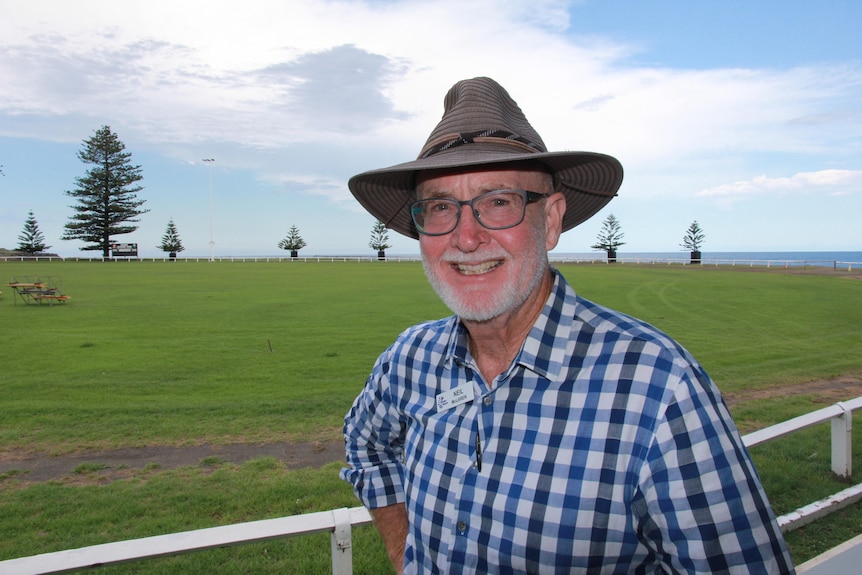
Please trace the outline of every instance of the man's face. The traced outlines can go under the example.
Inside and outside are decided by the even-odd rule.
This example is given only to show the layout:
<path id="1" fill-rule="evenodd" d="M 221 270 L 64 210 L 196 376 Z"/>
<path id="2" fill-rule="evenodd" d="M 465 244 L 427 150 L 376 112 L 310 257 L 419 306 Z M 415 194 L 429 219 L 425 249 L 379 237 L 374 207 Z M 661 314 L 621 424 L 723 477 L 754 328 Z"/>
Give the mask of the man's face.
<path id="1" fill-rule="evenodd" d="M 488 230 L 479 223 L 468 206 L 462 206 L 459 223 L 451 233 L 439 236 L 420 235 L 420 245 L 426 275 L 437 293 L 452 311 L 467 321 L 486 321 L 514 311 L 521 307 L 539 287 L 548 270 L 547 251 L 555 246 L 560 233 L 562 217 L 565 210 L 565 198 L 559 193 L 527 205 L 524 220 L 516 226 L 500 230 Z M 417 199 L 440 197 L 468 200 L 493 190 L 527 190 L 546 194 L 552 192 L 550 177 L 543 172 L 523 169 L 435 172 L 420 176 L 417 186 Z"/>

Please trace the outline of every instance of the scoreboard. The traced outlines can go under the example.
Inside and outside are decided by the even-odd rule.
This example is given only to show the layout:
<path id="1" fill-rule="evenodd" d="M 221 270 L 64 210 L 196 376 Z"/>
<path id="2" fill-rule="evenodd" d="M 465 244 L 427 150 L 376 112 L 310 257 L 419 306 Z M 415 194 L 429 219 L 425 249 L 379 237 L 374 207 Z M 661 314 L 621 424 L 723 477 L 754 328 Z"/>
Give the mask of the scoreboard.
<path id="1" fill-rule="evenodd" d="M 111 245 L 112 257 L 138 257 L 138 247 L 137 243 L 113 243 Z"/>

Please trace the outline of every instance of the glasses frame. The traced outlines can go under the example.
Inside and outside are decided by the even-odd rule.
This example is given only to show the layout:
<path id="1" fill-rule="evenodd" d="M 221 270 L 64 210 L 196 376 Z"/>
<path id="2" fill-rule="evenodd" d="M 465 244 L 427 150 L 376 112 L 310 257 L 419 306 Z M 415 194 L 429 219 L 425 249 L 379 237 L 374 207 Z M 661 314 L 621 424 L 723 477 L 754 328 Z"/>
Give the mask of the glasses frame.
<path id="1" fill-rule="evenodd" d="M 527 206 L 550 196 L 552 194 L 519 189 L 500 189 L 485 192 L 469 200 L 459 200 L 448 197 L 435 197 L 414 201 L 409 206 L 410 215 L 415 228 L 419 234 L 429 236 L 442 236 L 453 232 L 458 226 L 463 206 L 469 206 L 477 222 L 483 227 L 490 230 L 500 230 L 512 228 L 522 223 L 525 216 Z M 514 224 L 498 227 L 492 227 L 483 222 L 481 216 L 474 207 L 474 202 L 496 193 L 513 193 L 518 194 L 524 199 L 523 208 L 520 218 Z M 428 200 L 445 201 L 457 206 L 456 214 L 452 228 L 445 232 L 430 233 L 424 230 L 417 221 L 417 206 Z"/>

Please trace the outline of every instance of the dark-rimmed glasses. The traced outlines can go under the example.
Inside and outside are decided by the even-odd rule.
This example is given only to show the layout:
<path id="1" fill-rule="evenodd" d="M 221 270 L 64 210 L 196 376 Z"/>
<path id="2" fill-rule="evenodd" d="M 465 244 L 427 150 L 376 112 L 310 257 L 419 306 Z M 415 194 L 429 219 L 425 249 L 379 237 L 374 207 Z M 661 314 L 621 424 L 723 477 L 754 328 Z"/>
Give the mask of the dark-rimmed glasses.
<path id="1" fill-rule="evenodd" d="M 417 231 L 421 234 L 431 236 L 445 235 L 453 231 L 459 222 L 462 206 L 469 206 L 478 222 L 487 229 L 498 230 L 514 227 L 523 221 L 527 204 L 536 202 L 551 195 L 524 190 L 492 190 L 468 200 L 462 201 L 446 197 L 437 197 L 424 199 L 413 202 L 410 206 L 410 212 Z"/>

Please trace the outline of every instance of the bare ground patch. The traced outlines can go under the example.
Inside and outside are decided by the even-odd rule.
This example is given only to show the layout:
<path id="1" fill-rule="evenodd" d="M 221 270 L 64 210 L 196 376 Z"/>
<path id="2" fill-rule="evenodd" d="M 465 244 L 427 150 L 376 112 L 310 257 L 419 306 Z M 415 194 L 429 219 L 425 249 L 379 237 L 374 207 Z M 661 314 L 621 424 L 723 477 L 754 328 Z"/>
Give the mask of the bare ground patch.
<path id="1" fill-rule="evenodd" d="M 282 462 L 290 469 L 321 466 L 344 459 L 344 448 L 341 440 L 299 443 L 241 444 L 217 445 L 208 444 L 187 446 L 153 446 L 80 452 L 55 456 L 19 451 L 0 453 L 0 479 L 4 476 L 27 482 L 82 479 L 86 476 L 103 481 L 127 477 L 135 470 L 155 469 L 162 470 L 220 462 L 240 464 L 253 459 L 270 456 Z"/>
<path id="2" fill-rule="evenodd" d="M 781 386 L 777 386 L 760 390 L 747 390 L 730 393 L 722 393 L 725 401 L 729 407 L 749 401 L 778 397 L 799 396 L 816 396 L 816 402 L 826 405 L 862 396 L 862 372 L 832 378 Z"/>
<path id="3" fill-rule="evenodd" d="M 246 444 L 174 446 L 154 446 L 78 452 L 54 456 L 23 451 L 0 452 L 0 479 L 11 478 L 26 482 L 40 482 L 56 480 L 71 482 L 102 482 L 125 478 L 145 469 L 164 470 L 190 466 L 206 466 L 212 462 L 241 464 L 253 459 L 270 456 L 284 463 L 288 469 L 318 467 L 344 459 L 344 449 L 341 439 L 311 442 L 285 442 L 262 444 Z M 748 390 L 724 394 L 727 405 L 731 407 L 750 401 L 789 396 L 816 396 L 817 402 L 825 405 L 862 396 L 862 371 L 834 378 L 757 390 Z"/>

